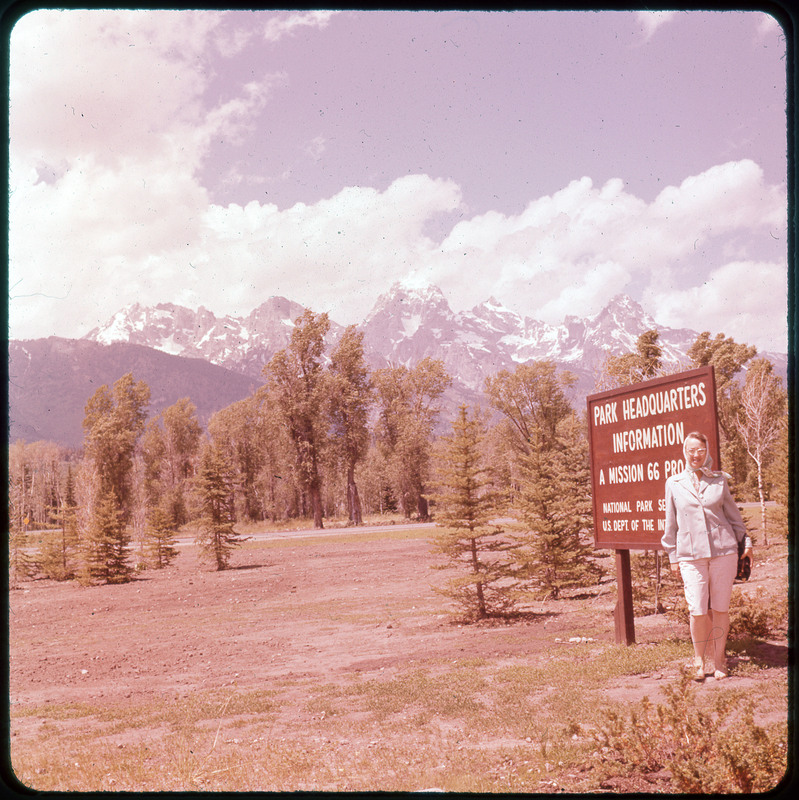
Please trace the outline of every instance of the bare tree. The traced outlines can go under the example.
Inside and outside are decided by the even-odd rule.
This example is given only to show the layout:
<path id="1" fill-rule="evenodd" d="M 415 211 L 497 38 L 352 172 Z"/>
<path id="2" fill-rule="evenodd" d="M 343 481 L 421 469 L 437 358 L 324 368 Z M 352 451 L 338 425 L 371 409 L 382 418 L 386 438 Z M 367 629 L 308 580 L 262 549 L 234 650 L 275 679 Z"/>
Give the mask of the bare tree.
<path id="1" fill-rule="evenodd" d="M 748 454 L 757 466 L 757 485 L 760 504 L 765 547 L 768 541 L 763 473 L 764 466 L 771 456 L 773 446 L 779 437 L 786 409 L 787 399 L 780 377 L 774 374 L 771 362 L 764 358 L 758 358 L 750 364 L 744 385 L 740 394 L 740 407 L 734 419 L 735 426 L 745 445 Z"/>

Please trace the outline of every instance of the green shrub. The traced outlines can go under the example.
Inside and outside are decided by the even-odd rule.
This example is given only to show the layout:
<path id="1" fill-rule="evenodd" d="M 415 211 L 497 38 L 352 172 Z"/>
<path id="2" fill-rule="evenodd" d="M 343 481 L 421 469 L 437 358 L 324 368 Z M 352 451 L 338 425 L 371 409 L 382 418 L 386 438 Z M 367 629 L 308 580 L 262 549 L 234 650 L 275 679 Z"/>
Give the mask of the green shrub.
<path id="1" fill-rule="evenodd" d="M 780 613 L 779 608 L 775 609 L 772 604 L 765 599 L 762 588 L 758 587 L 757 591 L 733 591 L 730 607 L 730 639 L 749 637 L 763 639 L 768 638 L 773 632 L 778 623 Z"/>
<path id="2" fill-rule="evenodd" d="M 624 771 L 650 773 L 669 769 L 675 791 L 690 793 L 764 792 L 774 788 L 785 774 L 787 767 L 787 724 L 780 723 L 764 728 L 754 723 L 752 702 L 748 701 L 739 706 L 725 693 L 718 694 L 714 706 L 699 705 L 688 670 L 683 670 L 681 679 L 665 688 L 667 703 L 654 706 L 646 697 L 626 714 L 608 710 L 594 737 L 604 753 Z"/>

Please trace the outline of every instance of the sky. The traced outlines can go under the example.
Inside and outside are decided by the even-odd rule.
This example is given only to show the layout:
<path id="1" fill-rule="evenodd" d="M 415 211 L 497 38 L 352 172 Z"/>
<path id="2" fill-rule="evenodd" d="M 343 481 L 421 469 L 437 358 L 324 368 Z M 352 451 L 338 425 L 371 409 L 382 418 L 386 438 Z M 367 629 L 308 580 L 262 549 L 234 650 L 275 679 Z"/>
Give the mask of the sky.
<path id="1" fill-rule="evenodd" d="M 616 294 L 627 293 L 662 325 L 724 334 L 763 350 L 787 352 L 786 41 L 778 20 L 760 11 L 673 12 L 579 11 L 143 11 L 38 9 L 18 19 L 9 36 L 9 337 L 81 337 L 128 304 L 172 303 L 242 317 L 274 295 L 286 297 L 345 325 L 361 322 L 396 281 L 438 285 L 456 313 L 493 298 L 514 312 L 552 324 L 597 313 Z"/>

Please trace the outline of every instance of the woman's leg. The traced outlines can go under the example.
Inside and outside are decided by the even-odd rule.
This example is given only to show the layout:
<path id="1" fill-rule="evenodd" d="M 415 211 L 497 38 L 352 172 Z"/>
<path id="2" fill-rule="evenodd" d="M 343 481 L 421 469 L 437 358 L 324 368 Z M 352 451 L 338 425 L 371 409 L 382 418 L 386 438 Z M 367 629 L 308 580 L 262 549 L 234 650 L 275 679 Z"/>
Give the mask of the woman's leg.
<path id="1" fill-rule="evenodd" d="M 726 646 L 730 625 L 729 608 L 732 590 L 738 563 L 737 554 L 732 554 L 711 559 L 709 574 L 710 578 L 710 623 L 711 627 L 710 636 L 713 643 L 713 654 L 715 677 L 722 678 L 727 675 L 726 652 Z"/>
<path id="2" fill-rule="evenodd" d="M 716 677 L 720 677 L 718 673 L 727 674 L 726 655 L 726 645 L 730 623 L 729 612 L 723 612 L 711 610 L 709 615 L 711 631 L 710 636 L 714 650 L 713 654 L 714 666 L 716 673 Z"/>
<path id="3" fill-rule="evenodd" d="M 694 679 L 699 681 L 704 680 L 704 658 L 708 651 L 708 642 L 711 631 L 711 621 L 708 613 L 709 587 L 709 559 L 679 562 L 680 571 L 683 580 L 685 597 L 690 616 L 690 631 L 694 654 Z"/>
<path id="4" fill-rule="evenodd" d="M 697 614 L 691 614 L 690 619 L 690 631 L 694 654 L 695 679 L 699 680 L 704 678 L 704 660 L 708 650 L 708 645 L 711 634 L 711 619 L 708 613 L 699 615 Z"/>

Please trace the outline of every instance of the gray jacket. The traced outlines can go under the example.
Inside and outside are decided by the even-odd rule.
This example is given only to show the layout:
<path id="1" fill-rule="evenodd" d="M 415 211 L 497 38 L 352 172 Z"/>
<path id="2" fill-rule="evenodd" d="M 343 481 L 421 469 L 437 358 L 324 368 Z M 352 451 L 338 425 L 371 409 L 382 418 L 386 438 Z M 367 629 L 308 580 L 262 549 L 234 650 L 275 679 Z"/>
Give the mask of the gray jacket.
<path id="1" fill-rule="evenodd" d="M 708 558 L 737 553 L 739 541 L 744 541 L 747 548 L 752 546 L 739 510 L 731 494 L 724 473 L 704 474 L 699 493 L 694 486 L 691 477 L 691 470 L 687 469 L 667 479 L 665 487 L 666 517 L 664 534 L 660 542 L 668 554 L 670 562 Z"/>

